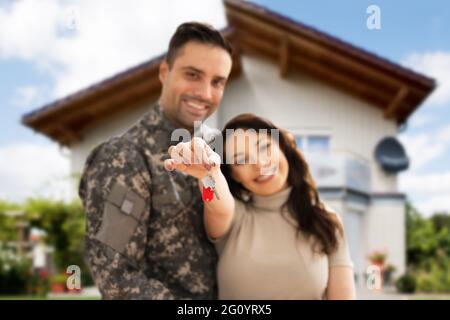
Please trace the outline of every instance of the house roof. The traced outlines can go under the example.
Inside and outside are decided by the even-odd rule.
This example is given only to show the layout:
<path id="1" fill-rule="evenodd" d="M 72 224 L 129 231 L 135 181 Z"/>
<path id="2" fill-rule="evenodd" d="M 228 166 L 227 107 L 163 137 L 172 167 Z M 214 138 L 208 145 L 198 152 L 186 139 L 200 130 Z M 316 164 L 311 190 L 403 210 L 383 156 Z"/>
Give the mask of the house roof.
<path id="1" fill-rule="evenodd" d="M 404 123 L 412 113 L 433 90 L 436 85 L 434 80 L 320 31 L 247 1 L 231 0 L 224 0 L 225 8 L 229 27 L 222 32 L 232 44 L 236 50 L 233 60 L 232 78 L 239 76 L 241 69 L 240 57 L 242 53 L 262 56 L 279 65 L 279 75 L 286 78 L 293 70 L 301 70 L 366 101 L 374 106 L 383 110 L 386 118 L 393 118 L 400 124 Z M 158 66 L 165 55 L 161 55 L 80 91 L 42 107 L 23 116 L 22 123 L 65 146 L 82 139 L 82 131 L 88 127 L 94 126 L 108 117 L 138 107 L 145 101 L 158 97 L 161 87 L 158 77 Z"/>

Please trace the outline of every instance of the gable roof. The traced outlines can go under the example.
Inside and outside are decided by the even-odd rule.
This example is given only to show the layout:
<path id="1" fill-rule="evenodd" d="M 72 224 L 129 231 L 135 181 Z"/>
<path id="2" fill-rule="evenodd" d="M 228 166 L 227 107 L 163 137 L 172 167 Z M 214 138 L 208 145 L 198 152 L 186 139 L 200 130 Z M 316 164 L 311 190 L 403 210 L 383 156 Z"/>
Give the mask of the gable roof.
<path id="1" fill-rule="evenodd" d="M 236 50 L 233 61 L 232 79 L 240 75 L 241 69 L 240 57 L 241 53 L 260 55 L 276 63 L 281 77 L 287 77 L 293 70 L 301 70 L 366 101 L 383 110 L 386 117 L 395 119 L 401 125 L 433 90 L 436 85 L 434 80 L 315 29 L 249 2 L 236 0 L 224 0 L 225 8 L 229 27 L 222 32 Z M 158 77 L 158 67 L 165 55 L 161 55 L 96 84 L 42 107 L 23 116 L 22 123 L 63 145 L 68 145 L 82 139 L 81 133 L 85 129 L 106 120 L 110 116 L 139 106 L 144 102 L 158 97 L 161 87 Z"/>

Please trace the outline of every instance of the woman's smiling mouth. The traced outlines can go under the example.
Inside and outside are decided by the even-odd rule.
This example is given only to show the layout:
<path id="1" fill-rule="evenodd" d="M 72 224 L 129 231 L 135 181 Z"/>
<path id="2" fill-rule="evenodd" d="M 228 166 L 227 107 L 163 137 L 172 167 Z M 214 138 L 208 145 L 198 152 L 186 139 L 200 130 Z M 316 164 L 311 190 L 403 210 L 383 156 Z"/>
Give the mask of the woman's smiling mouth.
<path id="1" fill-rule="evenodd" d="M 270 180 L 274 177 L 273 173 L 272 175 L 261 175 L 255 179 L 253 180 L 257 183 L 264 183 Z"/>
<path id="2" fill-rule="evenodd" d="M 268 181 L 272 179 L 275 175 L 277 171 L 277 167 L 271 167 L 269 168 L 261 168 L 260 175 L 256 178 L 253 180 L 258 183 L 263 183 Z"/>

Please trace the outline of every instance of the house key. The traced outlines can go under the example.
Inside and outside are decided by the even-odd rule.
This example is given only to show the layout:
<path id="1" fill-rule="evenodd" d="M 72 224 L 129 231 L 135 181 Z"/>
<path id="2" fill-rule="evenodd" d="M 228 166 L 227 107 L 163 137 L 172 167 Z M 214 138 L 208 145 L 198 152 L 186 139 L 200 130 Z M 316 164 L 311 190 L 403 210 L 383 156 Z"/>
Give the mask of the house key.
<path id="1" fill-rule="evenodd" d="M 212 176 L 208 175 L 201 179 L 202 185 L 203 183 L 202 192 L 202 198 L 204 201 L 209 202 L 213 200 L 215 194 L 217 200 L 220 200 L 218 193 L 215 187 L 215 182 Z"/>

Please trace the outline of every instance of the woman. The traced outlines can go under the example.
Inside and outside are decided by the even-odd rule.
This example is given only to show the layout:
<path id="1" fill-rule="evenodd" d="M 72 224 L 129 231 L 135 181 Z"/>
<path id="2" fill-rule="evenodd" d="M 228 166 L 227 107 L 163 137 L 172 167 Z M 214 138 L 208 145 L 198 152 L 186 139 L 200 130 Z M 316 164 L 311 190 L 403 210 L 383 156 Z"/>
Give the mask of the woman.
<path id="1" fill-rule="evenodd" d="M 219 299 L 355 299 L 355 293 L 352 266 L 342 224 L 338 215 L 322 205 L 311 177 L 308 166 L 295 144 L 294 139 L 268 121 L 251 114 L 243 114 L 229 121 L 223 131 L 225 163 L 220 166 L 220 157 L 210 149 L 202 139 L 194 138 L 190 143 L 181 143 L 169 150 L 171 157 L 165 164 L 168 170 L 176 169 L 198 178 L 201 191 L 207 175 L 215 181 L 216 196 L 210 201 L 205 202 L 204 211 L 205 228 L 210 239 L 215 243 L 219 256 L 217 273 L 219 289 Z M 280 137 L 273 136 L 277 131 Z"/>

